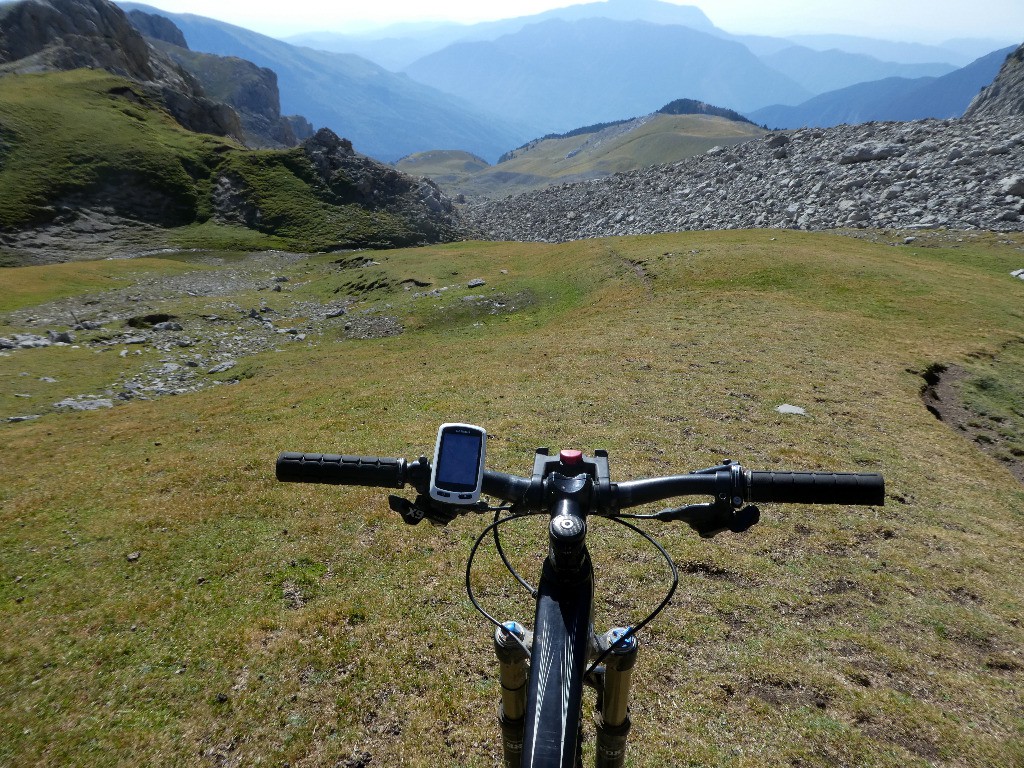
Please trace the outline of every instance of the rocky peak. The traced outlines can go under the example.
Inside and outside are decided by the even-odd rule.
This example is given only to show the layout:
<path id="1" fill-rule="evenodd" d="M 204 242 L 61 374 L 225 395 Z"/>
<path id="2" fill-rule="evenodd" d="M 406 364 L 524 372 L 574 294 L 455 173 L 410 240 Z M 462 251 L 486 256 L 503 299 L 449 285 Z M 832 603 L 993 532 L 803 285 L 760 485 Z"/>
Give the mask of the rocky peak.
<path id="1" fill-rule="evenodd" d="M 985 87 L 973 101 L 965 113 L 965 118 L 1024 116 L 1024 43 L 1013 52 L 1009 54 L 996 78 L 991 85 Z"/>
<path id="2" fill-rule="evenodd" d="M 423 241 L 444 241 L 456 237 L 462 229 L 461 219 L 452 202 L 433 181 L 423 178 L 414 178 L 356 152 L 349 140 L 340 137 L 328 128 L 322 128 L 303 144 L 303 149 L 323 183 L 329 188 L 336 201 L 341 204 L 357 204 L 371 210 L 382 210 L 402 217 L 416 230 Z"/>
<path id="3" fill-rule="evenodd" d="M 6 71 L 27 72 L 97 66 L 116 74 L 140 81 L 153 81 L 157 74 L 152 65 L 149 48 L 144 39 L 128 21 L 123 11 L 105 0 L 23 0 L 0 8 L 0 63 Z"/>

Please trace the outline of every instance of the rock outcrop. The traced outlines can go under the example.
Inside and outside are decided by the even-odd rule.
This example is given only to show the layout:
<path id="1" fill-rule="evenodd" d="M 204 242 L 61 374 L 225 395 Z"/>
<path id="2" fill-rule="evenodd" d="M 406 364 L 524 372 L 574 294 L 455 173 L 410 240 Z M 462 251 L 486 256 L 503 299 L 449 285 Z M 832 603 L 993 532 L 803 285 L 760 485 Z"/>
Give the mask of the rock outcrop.
<path id="1" fill-rule="evenodd" d="M 432 242 L 450 240 L 458 237 L 463 225 L 453 203 L 432 180 L 424 178 L 414 178 L 355 152 L 350 141 L 337 136 L 331 129 L 323 128 L 303 144 L 303 148 L 321 180 L 331 191 L 336 201 L 341 204 L 356 204 L 371 210 L 381 210 L 401 217 L 415 229 L 422 241 Z"/>
<path id="2" fill-rule="evenodd" d="M 139 81 L 152 81 L 158 77 L 151 61 L 149 47 L 120 9 L 104 0 L 25 0 L 0 7 L 0 64 L 6 72 L 26 72 L 96 67 Z"/>
<path id="3" fill-rule="evenodd" d="M 772 134 L 728 149 L 718 148 L 680 163 L 656 166 L 597 181 L 555 187 L 469 208 L 465 214 L 480 235 L 494 239 L 556 241 L 593 237 L 687 230 L 750 228 L 788 228 L 820 230 L 848 227 L 1020 230 L 1024 205 L 1024 118 L 1006 118 L 866 124 Z"/>
<path id="4" fill-rule="evenodd" d="M 965 113 L 964 118 L 990 118 L 1024 116 L 1024 43 L 1007 57 L 999 73 L 993 83 L 983 89 L 973 101 Z"/>
<path id="5" fill-rule="evenodd" d="M 184 35 L 174 22 L 160 15 L 147 13 L 140 10 L 130 10 L 127 15 L 131 23 L 144 37 L 187 49 L 188 45 Z"/>

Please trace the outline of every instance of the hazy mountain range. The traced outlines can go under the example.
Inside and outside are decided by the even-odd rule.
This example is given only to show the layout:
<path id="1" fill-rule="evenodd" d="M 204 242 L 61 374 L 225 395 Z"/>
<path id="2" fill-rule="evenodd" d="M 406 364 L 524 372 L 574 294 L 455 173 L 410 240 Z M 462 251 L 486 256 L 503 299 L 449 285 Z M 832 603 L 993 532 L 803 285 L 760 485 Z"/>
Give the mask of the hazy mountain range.
<path id="1" fill-rule="evenodd" d="M 426 150 L 465 150 L 492 162 L 508 150 L 545 134 L 647 114 L 673 99 L 692 98 L 735 110 L 771 127 L 833 124 L 865 114 L 876 121 L 960 114 L 980 88 L 993 78 L 999 64 L 987 57 L 960 70 L 973 54 L 990 52 L 1014 41 L 958 40 L 935 47 L 842 36 L 805 36 L 793 39 L 732 35 L 715 27 L 698 8 L 651 0 L 611 0 L 549 11 L 538 15 L 474 25 L 405 24 L 362 37 L 318 33 L 291 39 L 299 46 L 203 17 L 168 13 L 144 6 L 124 4 L 168 17 L 183 31 L 192 50 L 243 57 L 278 73 L 282 111 L 306 116 L 315 126 L 326 126 L 351 139 L 358 150 L 387 161 Z"/>
<path id="2" fill-rule="evenodd" d="M 873 121 L 905 121 L 929 118 L 951 118 L 961 116 L 980 89 L 992 82 L 1006 58 L 1016 48 L 1012 46 L 989 54 L 964 67 L 941 77 L 924 77 L 912 79 L 896 77 L 861 83 L 819 95 L 798 106 L 776 105 L 749 113 L 747 117 L 760 124 L 765 124 L 772 128 L 824 127 Z"/>
<path id="3" fill-rule="evenodd" d="M 352 140 L 360 152 L 389 161 L 426 148 L 462 148 L 485 157 L 495 157 L 530 137 L 530 130 L 509 119 L 486 114 L 448 94 L 387 70 L 362 57 L 300 47 L 232 25 L 192 14 L 171 14 L 149 6 L 133 3 L 120 3 L 125 10 L 136 9 L 169 18 L 182 30 L 191 50 L 246 59 L 277 72 L 282 113 L 303 115 L 317 127 L 325 126 Z"/>

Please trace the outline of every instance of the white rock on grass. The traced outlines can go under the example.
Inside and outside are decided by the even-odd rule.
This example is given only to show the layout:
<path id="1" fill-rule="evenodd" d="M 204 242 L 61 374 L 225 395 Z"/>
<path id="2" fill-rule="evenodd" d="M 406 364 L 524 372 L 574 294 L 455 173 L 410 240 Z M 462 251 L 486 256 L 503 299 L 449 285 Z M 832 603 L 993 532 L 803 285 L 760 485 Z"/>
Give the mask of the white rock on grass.
<path id="1" fill-rule="evenodd" d="M 781 414 L 802 415 L 806 415 L 806 410 L 801 407 L 789 404 L 782 404 L 775 409 Z"/>

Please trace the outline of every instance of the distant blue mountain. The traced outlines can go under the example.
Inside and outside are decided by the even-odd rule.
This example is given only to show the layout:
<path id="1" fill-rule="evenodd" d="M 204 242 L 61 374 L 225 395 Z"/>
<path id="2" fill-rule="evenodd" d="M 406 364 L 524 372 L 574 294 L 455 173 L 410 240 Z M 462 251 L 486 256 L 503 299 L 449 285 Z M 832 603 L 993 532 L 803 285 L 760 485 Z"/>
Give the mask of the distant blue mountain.
<path id="1" fill-rule="evenodd" d="M 676 98 L 690 98 L 738 110 L 747 110 L 775 102 L 798 103 L 811 94 L 787 77 L 765 65 L 743 45 L 683 26 L 593 18 L 575 21 L 553 20 L 527 26 L 518 32 L 491 41 L 459 42 L 413 63 L 404 71 L 415 80 L 463 98 L 482 110 L 517 117 L 536 126 L 535 135 L 565 131 L 584 125 L 619 119 L 624 115 L 648 114 Z"/>
<path id="2" fill-rule="evenodd" d="M 584 19 L 601 18 L 619 21 L 643 21 L 656 24 L 682 26 L 712 34 L 722 34 L 699 8 L 654 0 L 603 0 L 553 9 L 533 15 L 467 25 L 452 23 L 400 23 L 363 34 L 343 34 L 319 31 L 293 36 L 287 41 L 324 50 L 358 54 L 394 71 L 402 70 L 416 60 L 459 42 L 488 41 L 519 32 L 526 26 L 553 20 L 574 22 Z"/>
<path id="3" fill-rule="evenodd" d="M 788 37 L 793 43 L 820 51 L 837 50 L 866 55 L 886 61 L 923 64 L 937 62 L 944 62 L 963 67 L 991 51 L 1010 45 L 1017 34 L 1009 34 L 1003 40 L 967 38 L 950 40 L 937 45 L 890 41 L 851 35 L 833 34 L 795 35 Z"/>
<path id="4" fill-rule="evenodd" d="M 126 10 L 136 9 L 170 19 L 180 28 L 192 50 L 224 56 L 238 56 L 277 73 L 282 113 L 303 115 L 317 127 L 328 127 L 352 142 L 358 151 L 389 163 L 414 152 L 436 149 L 462 149 L 493 161 L 509 148 L 518 146 L 535 134 L 532 129 L 481 111 L 451 96 L 385 69 L 361 57 L 302 48 L 233 25 L 190 14 L 171 14 L 150 6 L 133 3 L 119 3 Z"/>
<path id="5" fill-rule="evenodd" d="M 865 54 L 850 53 L 835 49 L 820 51 L 801 46 L 793 46 L 774 53 L 761 56 L 762 61 L 786 75 L 815 95 L 861 83 L 895 77 L 914 79 L 924 77 L 939 77 L 954 71 L 958 68 L 946 63 L 911 64 L 883 61 Z"/>
<path id="6" fill-rule="evenodd" d="M 753 122 L 775 128 L 823 127 L 872 121 L 904 121 L 931 118 L 945 119 L 961 116 L 980 89 L 993 81 L 1007 55 L 1015 49 L 1010 47 L 986 55 L 964 67 L 941 77 L 905 78 L 895 77 L 859 84 L 820 95 L 796 106 L 777 105 L 745 113 Z"/>

